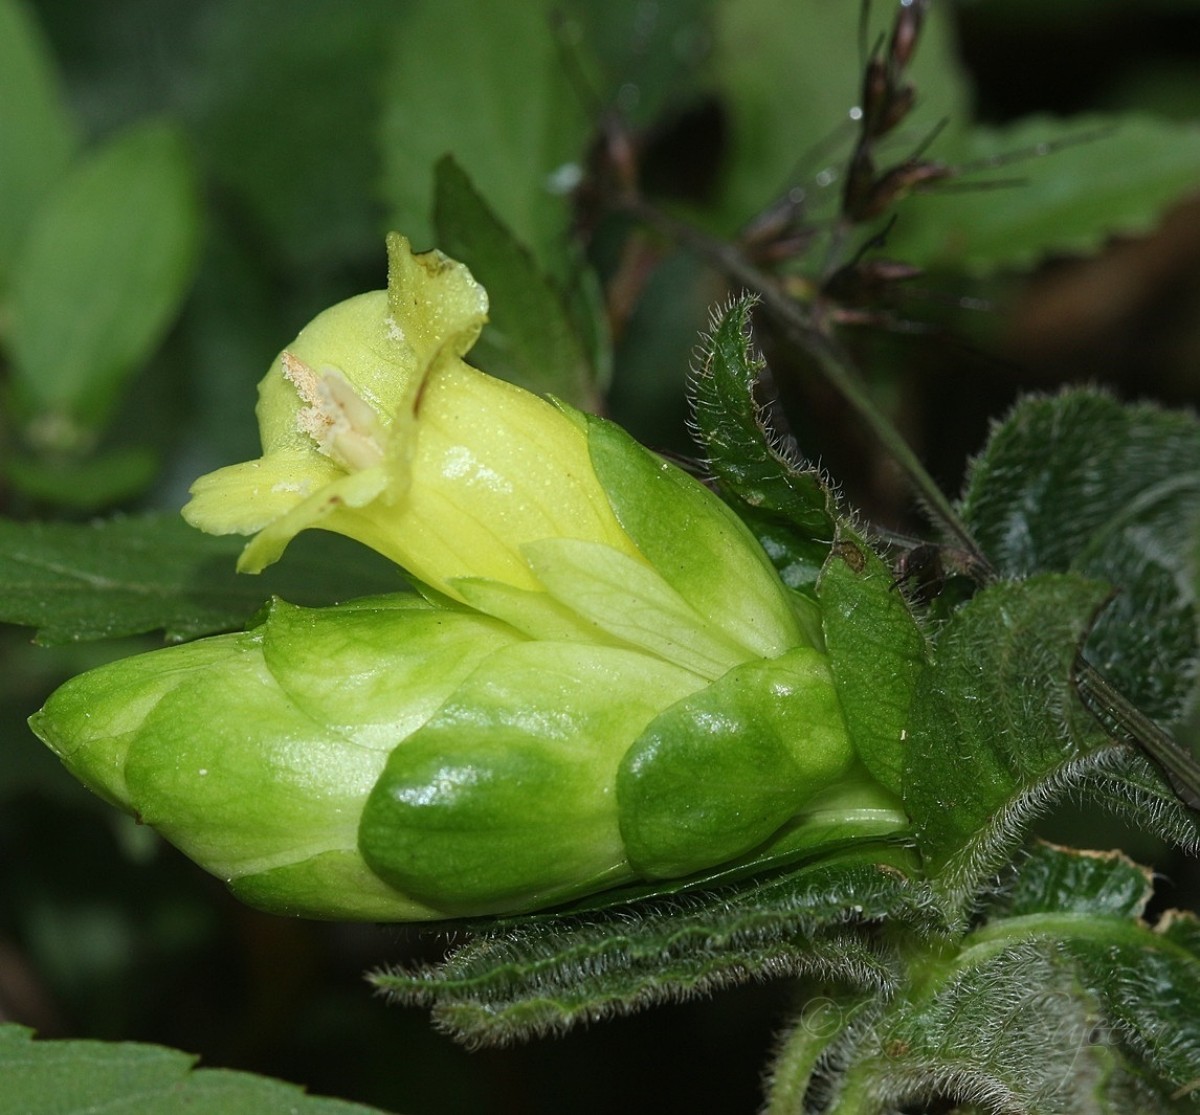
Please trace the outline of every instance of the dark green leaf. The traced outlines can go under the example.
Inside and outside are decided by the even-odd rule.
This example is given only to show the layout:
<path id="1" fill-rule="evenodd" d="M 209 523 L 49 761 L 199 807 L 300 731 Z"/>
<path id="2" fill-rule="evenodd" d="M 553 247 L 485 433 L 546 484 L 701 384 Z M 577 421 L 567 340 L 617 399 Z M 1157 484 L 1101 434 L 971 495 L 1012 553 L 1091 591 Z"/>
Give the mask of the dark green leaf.
<path id="1" fill-rule="evenodd" d="M 735 887 L 617 908 L 607 913 L 555 916 L 499 922 L 433 968 L 376 972 L 372 981 L 396 1001 L 433 1005 L 435 1022 L 469 1045 L 493 1045 L 566 1030 L 579 1023 L 705 994 L 717 988 L 771 976 L 811 973 L 859 986 L 889 988 L 894 978 L 892 961 L 861 933 L 863 923 L 900 917 L 930 929 L 937 923 L 925 889 L 911 878 L 907 852 L 883 846 L 846 852 L 781 874 L 747 880 Z"/>
<path id="2" fill-rule="evenodd" d="M 1141 915 L 1153 891 L 1153 872 L 1135 863 L 1119 852 L 1081 852 L 1038 843 L 1032 846 L 1014 869 L 1015 880 L 992 910 L 994 916 L 1016 917 L 1060 911 L 1101 916 L 1137 918 Z"/>
<path id="3" fill-rule="evenodd" d="M 185 60 L 196 59 L 196 73 L 186 74 L 180 83 L 197 86 L 184 101 L 194 118 L 193 132 L 200 155 L 221 188 L 221 198 L 262 267 L 278 286 L 282 277 L 274 268 L 286 267 L 288 290 L 304 289 L 309 313 L 322 305 L 317 299 L 339 298 L 329 272 L 344 272 L 348 262 L 376 259 L 383 224 L 378 198 L 382 157 L 377 144 L 382 73 L 398 6 L 389 0 L 295 0 L 286 6 L 286 21 L 276 5 L 223 2 L 203 5 L 195 30 L 187 30 L 188 7 L 170 19 Z M 416 178 L 426 175 L 433 159 L 403 172 Z"/>
<path id="4" fill-rule="evenodd" d="M 24 240 L 12 281 L 10 331 L 14 391 L 31 426 L 29 433 L 34 443 L 49 449 L 69 450 L 85 444 L 103 423 L 130 373 L 146 359 L 176 312 L 190 276 L 197 238 L 198 214 L 191 162 L 179 133 L 166 123 L 149 123 L 126 132 L 77 165 L 39 209 Z"/>
<path id="5" fill-rule="evenodd" d="M 242 1072 L 195 1068 L 195 1056 L 154 1045 L 89 1041 L 36 1041 L 24 1026 L 0 1025 L 0 1076 L 3 1080 L 2 1108 L 10 1112 L 53 1112 L 57 1115 L 82 1115 L 100 1111 L 120 1115 L 183 1115 L 188 1112 L 219 1111 L 226 1115 L 377 1115 L 380 1110 L 339 1100 L 308 1096 L 298 1086 Z"/>
<path id="6" fill-rule="evenodd" d="M 25 5 L 18 0 L 0 0 L 0 290 L 10 281 L 17 248 L 36 209 L 66 169 L 75 145 L 74 127 L 66 111 L 51 57 Z"/>
<path id="7" fill-rule="evenodd" d="M 489 294 L 489 322 L 471 353 L 471 361 L 489 373 L 540 394 L 551 394 L 585 410 L 596 410 L 595 375 L 569 317 L 561 292 L 475 189 L 470 180 L 450 155 L 440 160 L 436 166 L 434 219 L 439 249 L 467 265 Z"/>
<path id="8" fill-rule="evenodd" d="M 1053 397 L 1031 397 L 1022 401 L 993 432 L 986 448 L 970 467 L 961 507 L 965 522 L 991 561 L 1005 575 L 1016 577 L 1039 571 L 1064 571 L 1086 565 L 1088 555 L 1103 554 L 1132 527 L 1152 532 L 1164 553 L 1180 553 L 1193 547 L 1196 516 L 1200 513 L 1200 425 L 1190 413 L 1164 410 L 1149 404 L 1128 406 L 1093 390 L 1070 390 Z"/>
<path id="9" fill-rule="evenodd" d="M 239 576 L 233 570 L 242 539 L 210 537 L 190 528 L 176 516 L 165 514 L 76 525 L 61 523 L 22 524 L 0 519 L 0 620 L 38 628 L 37 642 L 48 644 L 116 637 L 163 629 L 169 639 L 177 640 L 242 627 L 272 593 L 297 604 L 320 605 L 402 587 L 396 568 L 367 549 L 329 536 L 319 537 L 277 570 L 258 576 Z"/>
<path id="10" fill-rule="evenodd" d="M 935 190 L 902 203 L 894 235 L 889 238 L 888 253 L 919 266 L 957 268 L 983 276 L 1002 268 L 1027 268 L 1050 255 L 1095 252 L 1113 235 L 1150 232 L 1166 209 L 1195 191 L 1200 177 L 1200 133 L 1194 126 L 1130 114 L 1126 116 L 1032 117 L 1000 129 L 977 126 L 932 147 L 931 156 L 971 170 L 962 183 L 1007 181 L 1005 188 Z M 1005 165 L 988 166 L 999 158 Z"/>

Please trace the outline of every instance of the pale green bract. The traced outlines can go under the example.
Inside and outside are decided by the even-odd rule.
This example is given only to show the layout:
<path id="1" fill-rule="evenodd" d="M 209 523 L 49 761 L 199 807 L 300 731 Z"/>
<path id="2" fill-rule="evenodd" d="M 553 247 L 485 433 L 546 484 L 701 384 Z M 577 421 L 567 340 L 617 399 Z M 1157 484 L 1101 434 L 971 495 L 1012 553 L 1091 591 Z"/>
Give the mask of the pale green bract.
<path id="1" fill-rule="evenodd" d="M 279 358 L 259 387 L 263 456 L 197 480 L 184 517 L 205 531 L 253 534 L 239 565 L 251 573 L 278 559 L 296 532 L 314 526 L 354 537 L 397 561 L 421 590 L 309 611 L 276 600 L 253 629 L 122 660 L 71 680 L 30 720 L 35 730 L 87 786 L 153 827 L 252 904 L 281 913 L 330 918 L 421 920 L 539 909 L 628 883 L 685 877 L 765 854 L 815 820 L 829 827 L 830 802 L 867 799 L 886 827 L 903 828 L 904 812 L 866 773 L 847 732 L 815 605 L 784 587 L 758 543 L 733 513 L 703 485 L 644 449 L 617 427 L 490 378 L 461 360 L 486 320 L 487 296 L 464 267 L 435 252 L 417 255 L 395 234 L 389 238 L 389 289 L 345 301 L 317 317 Z"/>

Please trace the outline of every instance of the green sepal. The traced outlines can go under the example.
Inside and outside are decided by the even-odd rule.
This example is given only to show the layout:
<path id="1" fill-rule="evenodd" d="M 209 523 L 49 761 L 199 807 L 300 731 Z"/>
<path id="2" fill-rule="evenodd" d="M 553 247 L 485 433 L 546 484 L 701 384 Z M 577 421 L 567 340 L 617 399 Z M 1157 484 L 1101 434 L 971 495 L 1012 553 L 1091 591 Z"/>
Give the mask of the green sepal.
<path id="1" fill-rule="evenodd" d="M 745 648 L 727 635 L 715 622 L 700 613 L 648 564 L 606 545 L 572 538 L 548 538 L 524 545 L 521 551 L 528 565 L 555 600 L 569 607 L 580 619 L 598 629 L 603 639 L 613 638 L 676 663 L 707 678 L 715 678 L 750 656 Z"/>
<path id="2" fill-rule="evenodd" d="M 695 431 L 708 456 L 708 462 L 722 489 L 759 514 L 772 514 L 786 520 L 800 537 L 830 544 L 836 520 L 834 495 L 818 469 L 800 460 L 796 450 L 771 430 L 765 411 L 753 394 L 765 368 L 761 359 L 751 351 L 751 315 L 757 300 L 747 296 L 733 301 L 715 317 L 705 347 L 704 359 L 690 386 Z"/>
<path id="3" fill-rule="evenodd" d="M 647 728 L 622 760 L 617 786 L 622 833 L 629 859 L 640 875 L 653 878 L 686 875 L 748 852 L 799 813 L 805 803 L 847 771 L 854 758 L 824 655 L 803 646 L 773 660 L 751 662 L 730 671 L 715 682 L 662 712 Z"/>
<path id="4" fill-rule="evenodd" d="M 223 665 L 230 657 L 250 652 L 260 643 L 257 635 L 240 633 L 215 637 L 129 657 L 78 675 L 59 687 L 29 720 L 30 728 L 63 762 L 82 783 L 105 800 L 137 816 L 139 810 L 126 784 L 125 768 L 131 746 L 135 744 L 147 715 L 163 698 L 194 675 Z"/>
<path id="5" fill-rule="evenodd" d="M 697 612 L 754 656 L 772 657 L 804 640 L 778 574 L 748 529 L 725 504 L 695 479 L 642 447 L 621 428 L 600 418 L 587 418 L 589 452 L 595 472 L 622 527 L 654 568 Z"/>
<path id="6" fill-rule="evenodd" d="M 522 643 L 496 653 L 477 669 L 428 723 L 393 751 L 363 810 L 358 842 L 371 868 L 399 890 L 454 917 L 542 907 L 632 878 L 619 832 L 615 783 L 618 764 L 630 743 L 661 708 L 698 688 L 702 678 L 638 652 L 575 643 Z"/>
<path id="7" fill-rule="evenodd" d="M 516 631 L 493 619 L 454 605 L 435 607 L 413 594 L 394 594 L 360 599 L 329 609 L 300 608 L 274 600 L 263 633 L 263 654 L 267 666 L 296 707 L 332 729 L 352 734 L 356 743 L 388 750 L 430 718 L 475 667 L 496 650 L 523 640 Z"/>
<path id="8" fill-rule="evenodd" d="M 59 689 L 30 723 L 85 785 L 153 827 L 247 901 L 276 913 L 314 917 L 410 921 L 441 917 L 444 913 L 397 891 L 371 872 L 357 849 L 361 809 L 393 749 L 428 718 L 481 662 L 502 648 L 526 643 L 522 635 L 499 622 L 457 606 L 435 606 L 407 593 L 311 611 L 275 601 L 250 632 L 208 639 L 119 661 L 77 677 Z"/>
<path id="9" fill-rule="evenodd" d="M 911 707 L 916 686 L 928 660 L 928 648 L 901 592 L 897 589 L 890 569 L 861 537 L 842 523 L 816 587 L 829 661 L 845 721 L 859 758 L 880 783 L 896 794 L 902 793 Z"/>

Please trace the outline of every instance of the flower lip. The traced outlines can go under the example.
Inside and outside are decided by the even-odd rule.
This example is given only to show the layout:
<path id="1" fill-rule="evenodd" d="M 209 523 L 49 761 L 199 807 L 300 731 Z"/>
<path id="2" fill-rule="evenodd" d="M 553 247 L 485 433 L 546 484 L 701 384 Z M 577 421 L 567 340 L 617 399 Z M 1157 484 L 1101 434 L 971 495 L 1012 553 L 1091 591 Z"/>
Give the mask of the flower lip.
<path id="1" fill-rule="evenodd" d="M 774 656 L 804 641 L 790 598 L 754 538 L 715 495 L 641 447 L 615 427 L 480 372 L 460 359 L 486 320 L 486 295 L 463 266 L 440 255 L 415 256 L 401 237 L 389 238 L 389 290 L 352 298 L 318 316 L 279 357 L 260 386 L 259 418 L 264 455 L 198 479 L 184 517 L 203 530 L 252 534 L 238 567 L 255 573 L 277 559 L 300 529 L 323 528 L 356 538 L 394 560 L 413 578 L 446 597 L 481 608 L 527 631 L 513 611 L 529 610 L 531 622 L 579 637 L 639 648 L 713 677 L 747 659 Z"/>

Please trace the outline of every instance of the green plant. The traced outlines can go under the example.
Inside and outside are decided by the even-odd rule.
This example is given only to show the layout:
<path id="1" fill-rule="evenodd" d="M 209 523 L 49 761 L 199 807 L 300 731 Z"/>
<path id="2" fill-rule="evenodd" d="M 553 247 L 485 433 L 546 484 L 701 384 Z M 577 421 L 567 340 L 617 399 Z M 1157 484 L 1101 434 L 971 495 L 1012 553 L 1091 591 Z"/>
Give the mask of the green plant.
<path id="1" fill-rule="evenodd" d="M 972 123 L 945 7 L 910 4 L 870 14 L 884 29 L 856 61 L 853 21 L 821 5 L 688 6 L 672 33 L 705 26 L 731 141 L 722 175 L 704 191 L 670 177 L 657 189 L 652 120 L 604 124 L 585 163 L 586 128 L 553 92 L 560 69 L 536 6 L 497 13 L 461 0 L 455 51 L 492 73 L 500 27 L 535 44 L 528 82 L 502 100 L 511 129 L 479 126 L 493 89 L 412 50 L 388 71 L 385 158 L 434 167 L 432 201 L 412 174 L 389 178 L 389 221 L 470 266 L 389 239 L 390 289 L 335 302 L 276 359 L 260 388 L 261 458 L 205 475 L 185 514 L 203 529 L 253 535 L 239 562 L 263 581 L 233 576 L 239 545 L 190 531 L 166 513 L 86 525 L 8 520 L 0 533 L 4 614 L 50 643 L 155 631 L 191 641 L 100 665 L 64 684 L 33 725 L 89 787 L 148 822 L 257 906 L 316 917 L 403 920 L 463 917 L 470 936 L 439 961 L 379 966 L 370 979 L 392 1001 L 432 1006 L 435 1025 L 471 1047 L 505 1045 L 745 982 L 790 977 L 801 1001 L 772 1061 L 766 1103 L 771 1112 L 1186 1111 L 1200 1094 L 1200 936 L 1190 912 L 1147 912 L 1153 874 L 1125 856 L 1037 840 L 1070 800 L 1123 818 L 1131 837 L 1198 851 L 1196 765 L 1185 749 L 1196 670 L 1200 430 L 1193 415 L 1082 387 L 1022 398 L 993 428 L 955 501 L 942 493 L 882 402 L 911 373 L 877 338 L 915 326 L 896 294 L 910 280 L 983 283 L 999 303 L 1005 274 L 1054 252 L 1094 252 L 1112 232 L 1144 230 L 1195 180 L 1200 144 L 1190 129 L 1147 118 L 1032 119 L 1001 131 Z M 827 384 L 925 503 L 931 536 L 917 543 L 872 526 L 779 424 L 760 342 L 779 386 Z M 7 412 L 14 511 L 95 504 L 31 482 L 27 461 L 85 472 L 101 431 L 46 448 L 46 415 L 113 414 L 126 384 L 96 339 L 69 401 L 38 409 L 21 330 L 4 332 L 13 405 Z M 637 375 L 697 327 L 686 306 L 720 292 L 687 392 L 704 485 L 588 412 L 604 398 L 662 399 L 672 388 Z M 794 178 L 791 164 L 846 108 L 848 74 L 859 108 L 830 161 L 839 183 Z M 573 64 L 594 75 L 613 23 L 582 6 L 564 10 Z M 6 1034 L 6 1051 L 39 1090 L 47 1058 L 95 1054 Z M 386 560 L 309 547 L 299 532 L 314 525 L 367 544 Z M 434 42 L 445 14 L 417 4 L 402 22 L 406 42 Z M 361 43 L 395 17 L 366 6 L 344 32 Z M 664 64 L 646 112 L 660 115 L 681 75 Z M 17 6 L 2 7 L 21 50 L 39 56 Z M 1018 166 L 1020 185 L 949 192 Z M 422 105 L 473 105 L 423 127 Z M 574 192 L 552 203 L 541 187 L 553 170 Z M 280 195 L 251 180 L 265 211 L 281 220 Z M 701 259 L 727 286 L 705 286 L 684 258 Z M 563 243 L 569 203 L 577 239 Z"/>

